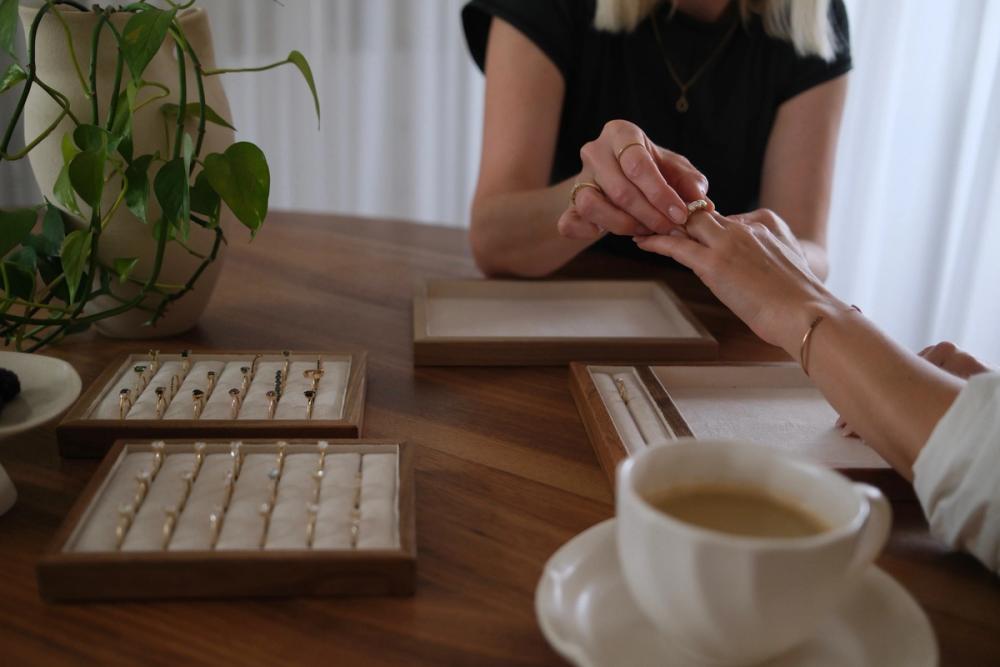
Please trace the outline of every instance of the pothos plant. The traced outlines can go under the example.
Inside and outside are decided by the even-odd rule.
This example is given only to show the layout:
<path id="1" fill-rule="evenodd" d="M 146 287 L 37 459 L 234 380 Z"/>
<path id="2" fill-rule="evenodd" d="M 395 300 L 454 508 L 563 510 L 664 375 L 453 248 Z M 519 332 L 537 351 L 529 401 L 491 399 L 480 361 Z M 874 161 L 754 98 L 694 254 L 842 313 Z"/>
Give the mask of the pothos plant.
<path id="1" fill-rule="evenodd" d="M 235 142 L 220 153 L 201 154 L 207 123 L 232 126 L 205 102 L 204 78 L 232 72 L 261 71 L 288 64 L 298 68 L 309 87 L 319 118 L 319 102 L 310 66 L 302 54 L 293 50 L 285 60 L 256 68 L 206 69 L 185 35 L 177 13 L 194 5 L 196 0 L 180 4 L 168 0 L 160 7 L 145 1 L 119 6 L 86 6 L 66 0 L 45 0 L 34 17 L 27 34 L 25 61 L 20 61 L 14 47 L 18 0 L 0 0 L 0 46 L 15 58 L 0 80 L 0 94 L 20 89 L 20 97 L 0 141 L 0 160 L 21 160 L 68 117 L 74 128 L 61 138 L 63 165 L 50 200 L 34 208 L 0 211 L 0 335 L 19 350 L 34 351 L 102 320 L 137 308 L 148 312 L 148 324 L 156 324 L 172 303 L 185 296 L 216 257 L 225 238 L 219 219 L 223 204 L 255 236 L 267 212 L 270 178 L 264 153 L 251 142 Z M 85 75 L 72 44 L 68 48 L 79 83 L 91 104 L 89 115 L 74 112 L 65 93 L 42 81 L 36 68 L 36 34 L 42 18 L 51 13 L 62 24 L 67 40 L 72 40 L 63 11 L 94 12 L 98 20 L 91 36 L 89 72 Z M 147 226 L 156 249 L 151 272 L 141 280 L 132 276 L 137 257 L 118 257 L 107 263 L 98 258 L 101 237 L 122 205 Z M 159 280 L 168 242 L 186 245 L 193 224 L 214 232 L 214 241 L 184 285 L 168 285 Z M 172 94 L 171 86 L 176 85 L 177 103 L 161 104 L 169 153 L 135 154 L 132 133 L 133 115 L 144 106 Z M 7 152 L 32 87 L 42 90 L 62 109 L 54 122 L 17 152 Z M 96 55 L 102 33 L 118 45 L 114 82 L 104 118 L 98 113 Z M 143 73 L 168 36 L 172 39 L 177 61 L 177 82 L 145 81 Z M 112 292 L 114 281 L 133 283 L 138 289 L 127 299 Z M 97 310 L 86 307 L 99 297 L 110 297 L 113 305 Z M 114 13 L 131 14 L 120 31 L 110 19 Z M 148 215 L 152 196 L 162 212 L 155 220 Z M 197 119 L 194 137 L 185 131 L 186 120 Z M 189 82 L 185 64 L 191 61 L 195 79 Z M 105 191 L 118 188 L 113 198 Z M 84 216 L 80 202 L 90 211 Z M 172 141 L 168 130 L 176 128 Z M 102 209 L 102 201 L 114 202 Z"/>

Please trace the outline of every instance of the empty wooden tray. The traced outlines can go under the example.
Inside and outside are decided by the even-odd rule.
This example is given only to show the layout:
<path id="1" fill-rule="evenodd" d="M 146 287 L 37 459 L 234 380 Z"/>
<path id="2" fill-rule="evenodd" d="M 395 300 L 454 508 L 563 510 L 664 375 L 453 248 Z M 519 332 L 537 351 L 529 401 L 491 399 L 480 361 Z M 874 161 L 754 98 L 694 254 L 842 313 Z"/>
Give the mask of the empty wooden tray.
<path id="1" fill-rule="evenodd" d="M 416 564 L 413 458 L 408 445 L 388 441 L 244 440 L 237 445 L 228 439 L 203 441 L 117 441 L 63 523 L 36 567 L 41 596 L 53 600 L 95 600 L 269 596 L 408 595 L 414 592 Z"/>
<path id="2" fill-rule="evenodd" d="M 414 356 L 416 365 L 563 365 L 580 358 L 608 361 L 634 360 L 659 361 L 712 359 L 717 356 L 717 342 L 668 287 L 656 281 L 516 281 L 468 280 L 428 282 L 414 298 Z"/>
<path id="3" fill-rule="evenodd" d="M 323 352 L 261 352 L 237 351 L 177 352 L 157 354 L 155 363 L 148 352 L 128 354 L 111 364 L 73 405 L 57 428 L 60 455 L 68 457 L 101 457 L 116 439 L 243 437 L 265 437 L 269 436 L 355 438 L 361 436 L 366 388 L 366 352 L 355 349 L 337 349 Z M 276 374 L 287 370 L 280 397 L 275 402 L 269 392 L 275 389 Z M 195 411 L 195 392 L 200 392 L 201 411 Z M 233 391 L 239 392 L 238 404 L 234 403 Z"/>
<path id="4" fill-rule="evenodd" d="M 832 467 L 853 478 L 880 486 L 890 496 L 912 498 L 912 488 L 873 450 L 856 438 L 844 438 L 834 427 L 837 414 L 800 368 L 792 363 L 700 364 L 647 366 L 573 363 L 570 370 L 570 388 L 595 451 L 613 485 L 617 463 L 646 447 L 686 437 L 744 441 L 767 445 Z"/>

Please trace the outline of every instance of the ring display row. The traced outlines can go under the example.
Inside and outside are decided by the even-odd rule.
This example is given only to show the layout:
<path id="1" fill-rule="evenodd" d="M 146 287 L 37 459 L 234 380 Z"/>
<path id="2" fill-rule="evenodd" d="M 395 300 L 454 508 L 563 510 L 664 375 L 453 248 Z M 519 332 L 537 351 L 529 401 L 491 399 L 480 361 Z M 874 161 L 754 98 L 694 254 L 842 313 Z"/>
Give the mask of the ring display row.
<path id="1" fill-rule="evenodd" d="M 658 408 L 652 400 L 633 371 L 625 369 L 615 372 L 592 372 L 593 379 L 601 397 L 613 419 L 628 453 L 636 453 L 645 447 L 669 442 L 673 440 Z"/>
<path id="2" fill-rule="evenodd" d="M 91 417 L 95 419 L 232 420 L 257 419 L 286 420 L 339 419 L 342 415 L 350 366 L 349 360 L 308 357 L 285 352 L 280 355 L 255 355 L 251 358 L 229 360 L 211 359 L 194 360 L 188 351 L 177 355 L 162 355 L 151 350 L 148 358 L 132 365 L 120 374 L 98 402 Z"/>
<path id="3" fill-rule="evenodd" d="M 129 451 L 119 462 L 68 549 L 84 552 L 108 551 L 326 549 L 354 550 L 395 548 L 399 545 L 398 516 L 398 452 L 393 449 L 350 452 L 321 441 L 311 445 L 296 444 L 248 445 L 234 441 L 227 450 L 202 443 L 176 446 L 154 441 L 147 451 Z"/>

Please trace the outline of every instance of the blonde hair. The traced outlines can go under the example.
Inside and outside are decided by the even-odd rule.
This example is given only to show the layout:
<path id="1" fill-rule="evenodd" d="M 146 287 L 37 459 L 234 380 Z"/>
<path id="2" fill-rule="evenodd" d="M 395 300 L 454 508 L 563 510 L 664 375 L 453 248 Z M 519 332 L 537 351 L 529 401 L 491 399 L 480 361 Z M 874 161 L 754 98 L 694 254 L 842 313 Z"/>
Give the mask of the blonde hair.
<path id="1" fill-rule="evenodd" d="M 828 17 L 831 0 L 737 0 L 744 20 L 752 13 L 761 14 L 766 34 L 790 42 L 798 54 L 805 56 L 817 56 L 827 61 L 834 59 L 839 40 Z M 663 0 L 597 0 L 594 24 L 598 29 L 616 32 L 634 30 Z"/>

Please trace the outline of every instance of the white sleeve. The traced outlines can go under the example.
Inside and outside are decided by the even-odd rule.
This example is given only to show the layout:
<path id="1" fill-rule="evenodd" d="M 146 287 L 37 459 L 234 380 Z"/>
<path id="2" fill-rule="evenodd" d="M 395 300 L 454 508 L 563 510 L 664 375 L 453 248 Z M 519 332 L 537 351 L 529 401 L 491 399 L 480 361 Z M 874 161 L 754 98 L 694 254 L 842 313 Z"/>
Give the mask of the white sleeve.
<path id="1" fill-rule="evenodd" d="M 929 523 L 932 534 L 953 548 L 967 550 L 993 571 L 1000 571 L 1000 373 L 987 373 L 971 378 L 934 430 L 914 464 L 914 486 Z"/>

